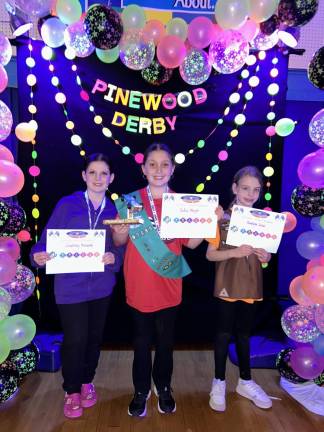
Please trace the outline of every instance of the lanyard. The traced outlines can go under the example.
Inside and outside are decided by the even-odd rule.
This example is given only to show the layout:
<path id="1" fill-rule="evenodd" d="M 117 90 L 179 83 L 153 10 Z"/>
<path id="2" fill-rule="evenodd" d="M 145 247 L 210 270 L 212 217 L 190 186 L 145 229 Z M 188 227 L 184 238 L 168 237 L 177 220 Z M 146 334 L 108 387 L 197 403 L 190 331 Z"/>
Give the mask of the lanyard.
<path id="1" fill-rule="evenodd" d="M 153 198 L 149 185 L 148 185 L 146 189 L 149 201 L 150 206 L 152 213 L 155 225 L 159 235 L 160 237 L 160 226 L 158 217 L 155 206 Z M 166 191 L 167 193 L 169 189 L 168 186 Z M 160 238 L 163 240 L 167 240 L 168 239 Z"/>
<path id="2" fill-rule="evenodd" d="M 101 203 L 99 214 L 97 216 L 93 224 L 92 223 L 91 211 L 90 207 L 89 200 L 88 192 L 86 190 L 84 194 L 85 195 L 85 199 L 87 204 L 88 211 L 89 227 L 91 229 L 95 229 L 96 227 L 100 216 L 105 207 L 106 203 L 106 197 L 104 197 Z"/>

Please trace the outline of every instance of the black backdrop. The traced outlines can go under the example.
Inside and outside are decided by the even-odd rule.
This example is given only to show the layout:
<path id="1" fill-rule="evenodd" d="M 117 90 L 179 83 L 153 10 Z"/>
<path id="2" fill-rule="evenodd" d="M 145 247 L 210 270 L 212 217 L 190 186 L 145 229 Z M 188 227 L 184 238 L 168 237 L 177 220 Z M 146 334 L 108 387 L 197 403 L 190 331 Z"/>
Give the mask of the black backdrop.
<path id="1" fill-rule="evenodd" d="M 236 89 L 240 79 L 240 72 L 229 75 L 218 75 L 214 71 L 207 82 L 199 86 L 206 90 L 208 97 L 205 103 L 175 110 L 144 111 L 123 107 L 104 100 L 103 93 L 90 94 L 96 79 L 127 89 L 150 93 L 178 93 L 185 90 L 192 92 L 194 87 L 187 85 L 176 70 L 170 82 L 158 87 L 147 84 L 139 72 L 128 69 L 119 61 L 111 65 L 103 64 L 94 55 L 75 61 L 84 88 L 90 96 L 90 103 L 94 106 L 96 113 L 102 115 L 104 123 L 123 146 L 129 146 L 134 153 L 141 152 L 153 141 L 165 142 L 176 152 L 187 153 L 189 149 L 194 148 L 198 140 L 208 136 L 226 107 L 229 95 Z M 51 84 L 52 73 L 48 69 L 49 63 L 40 57 L 42 43 L 33 41 L 33 54 L 36 64 L 32 71 L 37 77 L 37 83 L 34 89 L 34 102 L 37 107 L 35 118 L 39 126 L 37 133 L 35 150 L 39 153 L 36 162 L 42 172 L 37 179 L 38 185 L 40 217 L 38 223 L 40 230 L 44 226 L 54 206 L 59 198 L 83 187 L 80 175 L 83 161 L 79 154 L 79 149 L 70 143 L 71 134 L 65 127 L 66 117 L 61 106 L 53 100 L 57 90 Z M 229 158 L 206 186 L 205 192 L 220 194 L 220 203 L 226 208 L 231 197 L 229 192 L 233 175 L 240 167 L 249 164 L 257 165 L 261 170 L 266 165 L 264 157 L 267 152 L 267 137 L 264 131 L 269 124 L 266 119 L 270 99 L 266 88 L 272 81 L 269 72 L 273 65 L 271 61 L 277 55 L 279 75 L 276 81 L 281 88 L 276 98 L 275 110 L 277 118 L 284 117 L 288 58 L 275 48 L 267 52 L 266 59 L 248 68 L 251 76 L 259 63 L 260 85 L 253 90 L 254 94 L 245 111 L 247 121 L 229 149 Z M 104 137 L 99 126 L 95 125 L 88 104 L 79 97 L 80 87 L 75 83 L 76 76 L 71 70 L 72 62 L 64 58 L 63 49 L 57 49 L 52 63 L 55 69 L 53 73 L 60 79 L 62 92 L 67 96 L 66 108 L 69 118 L 75 122 L 75 131 L 82 137 L 85 151 L 89 153 L 100 151 L 108 153 L 115 160 L 116 178 L 111 188 L 115 192 L 128 192 L 144 185 L 139 166 L 130 155 L 123 155 L 120 147 L 111 140 Z M 206 342 L 211 340 L 212 330 L 212 303 L 213 265 L 205 260 L 206 243 L 194 251 L 184 251 L 194 272 L 185 279 L 183 301 L 178 322 L 178 342 Z M 217 155 L 225 146 L 235 115 L 241 111 L 244 101 L 242 96 L 241 101 L 232 107 L 222 126 L 206 141 L 205 147 L 187 158 L 185 163 L 177 167 L 172 186 L 178 192 L 194 192 L 195 188 L 210 172 L 210 167 L 217 162 Z M 135 134 L 110 124 L 115 111 L 149 118 L 177 114 L 176 129 L 159 135 Z M 38 321 L 39 327 L 46 330 L 57 330 L 59 326 L 52 290 L 52 279 L 41 272 L 40 301 L 39 306 L 35 297 L 28 301 L 26 307 L 30 309 Z M 128 342 L 130 338 L 130 324 L 124 297 L 123 281 L 121 274 L 107 326 L 106 340 L 116 342 Z M 279 317 L 276 313 L 277 265 L 275 256 L 270 266 L 264 271 L 265 287 L 265 297 L 269 299 L 260 309 L 257 327 L 263 330 L 280 327 Z M 23 39 L 18 47 L 18 86 L 20 106 L 20 121 L 29 121 L 31 117 L 28 111 L 30 89 L 26 82 L 26 75 L 31 72 L 24 62 L 29 53 L 26 43 Z M 31 215 L 33 190 L 32 185 L 34 179 L 26 173 L 31 163 L 31 143 L 20 143 L 18 162 L 26 174 L 26 184 L 18 198 L 28 215 L 29 225 L 34 225 Z M 272 148 L 275 176 L 271 179 L 273 200 L 270 207 L 279 211 L 281 182 L 282 140 L 275 137 Z M 248 80 L 242 80 L 241 96 L 249 89 Z M 38 305 L 41 311 L 41 319 L 38 318 Z"/>

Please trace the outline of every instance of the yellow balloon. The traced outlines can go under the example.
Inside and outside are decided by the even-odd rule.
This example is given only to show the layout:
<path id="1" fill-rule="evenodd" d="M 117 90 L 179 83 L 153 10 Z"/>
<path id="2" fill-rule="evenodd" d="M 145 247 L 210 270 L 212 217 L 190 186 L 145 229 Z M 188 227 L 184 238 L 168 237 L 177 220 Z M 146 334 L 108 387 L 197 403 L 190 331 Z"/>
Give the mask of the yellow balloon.
<path id="1" fill-rule="evenodd" d="M 33 141 L 36 135 L 36 130 L 29 123 L 23 122 L 21 123 L 20 123 L 16 126 L 15 131 L 16 136 L 20 141 L 27 142 Z"/>

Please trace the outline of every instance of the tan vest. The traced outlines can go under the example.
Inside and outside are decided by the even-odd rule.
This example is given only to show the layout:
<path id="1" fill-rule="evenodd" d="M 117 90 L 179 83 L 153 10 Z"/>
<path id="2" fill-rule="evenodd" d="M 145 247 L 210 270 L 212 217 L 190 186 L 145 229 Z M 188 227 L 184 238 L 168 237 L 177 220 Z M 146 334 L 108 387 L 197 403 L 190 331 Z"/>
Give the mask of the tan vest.
<path id="1" fill-rule="evenodd" d="M 216 262 L 216 268 L 214 292 L 214 296 L 222 298 L 248 299 L 260 299 L 263 297 L 262 278 L 262 271 L 260 262 L 255 254 L 251 254 L 249 257 L 233 258 L 222 261 Z M 220 243 L 219 250 L 233 249 L 234 247 L 226 244 L 226 240 L 228 231 L 231 211 L 226 211 L 224 214 L 224 218 L 219 222 L 220 234 Z"/>

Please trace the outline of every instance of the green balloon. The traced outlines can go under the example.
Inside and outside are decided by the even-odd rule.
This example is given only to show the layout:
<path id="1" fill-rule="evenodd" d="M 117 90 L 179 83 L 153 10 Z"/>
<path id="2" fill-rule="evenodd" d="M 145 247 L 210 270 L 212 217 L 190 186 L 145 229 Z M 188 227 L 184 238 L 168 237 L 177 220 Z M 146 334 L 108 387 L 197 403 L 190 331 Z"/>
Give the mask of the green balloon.
<path id="1" fill-rule="evenodd" d="M 34 337 L 36 333 L 36 326 L 33 320 L 29 316 L 21 314 L 10 316 L 3 320 L 0 324 L 0 332 L 6 336 L 9 341 L 10 349 L 19 349 L 29 344 Z"/>
<path id="2" fill-rule="evenodd" d="M 276 122 L 275 127 L 276 134 L 283 137 L 285 137 L 289 135 L 293 132 L 295 127 L 295 123 L 292 119 L 286 118 L 282 118 Z"/>
<path id="3" fill-rule="evenodd" d="M 96 49 L 96 54 L 97 56 L 102 62 L 107 63 L 112 63 L 116 61 L 119 57 L 119 47 L 117 44 L 117 46 L 113 48 L 108 50 L 104 50 L 97 48 Z"/>
<path id="4" fill-rule="evenodd" d="M 56 9 L 56 13 L 59 18 L 63 23 L 68 25 L 76 22 L 80 19 L 82 12 L 82 8 L 80 3 L 79 0 L 57 0 L 55 8 Z"/>
<path id="5" fill-rule="evenodd" d="M 10 345 L 9 341 L 7 337 L 4 333 L 0 331 L 0 364 L 5 361 L 8 356 L 10 352 Z"/>
<path id="6" fill-rule="evenodd" d="M 188 33 L 188 26 L 185 20 L 181 18 L 173 18 L 167 22 L 166 27 L 167 32 L 169 35 L 173 35 L 178 36 L 181 40 L 185 41 L 187 37 Z"/>
<path id="7" fill-rule="evenodd" d="M 135 4 L 132 4 L 126 7 L 125 7 L 121 15 L 122 20 L 124 27 L 126 30 L 130 28 L 137 28 L 139 29 L 144 27 L 146 22 L 146 17 L 144 9 L 139 6 Z"/>

